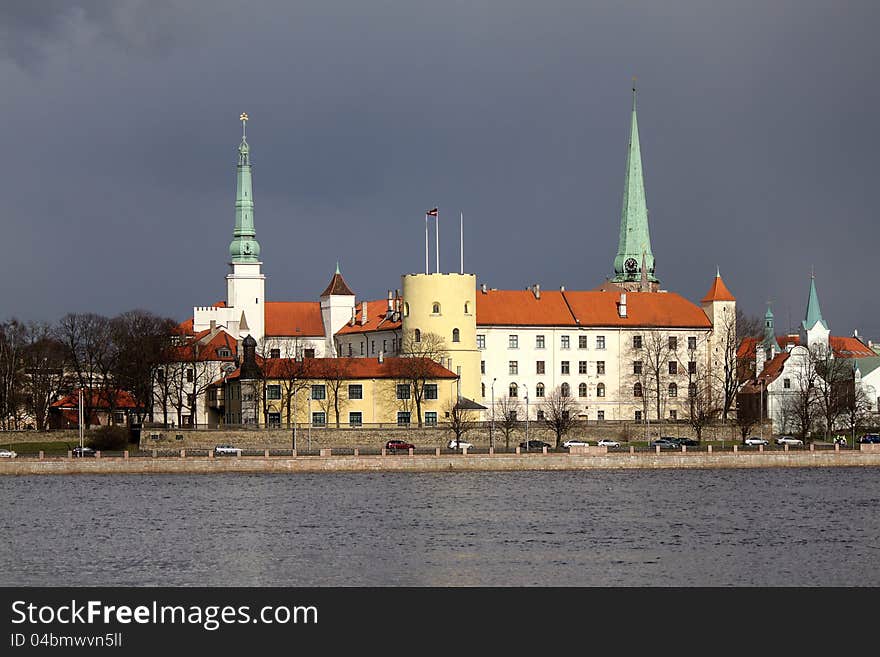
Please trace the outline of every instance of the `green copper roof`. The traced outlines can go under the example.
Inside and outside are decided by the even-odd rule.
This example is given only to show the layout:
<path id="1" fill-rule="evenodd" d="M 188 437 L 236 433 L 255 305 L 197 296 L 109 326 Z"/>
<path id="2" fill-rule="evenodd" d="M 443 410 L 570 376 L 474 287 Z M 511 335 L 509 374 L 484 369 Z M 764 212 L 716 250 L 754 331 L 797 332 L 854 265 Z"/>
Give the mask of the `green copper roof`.
<path id="1" fill-rule="evenodd" d="M 246 140 L 245 126 L 248 119 L 246 114 L 241 114 L 243 130 L 242 139 L 238 149 L 238 160 L 236 182 L 235 220 L 234 238 L 230 244 L 229 251 L 232 262 L 245 263 L 259 261 L 260 251 L 260 245 L 255 239 L 254 216 L 254 207 L 252 187 L 252 175 L 249 157 L 249 146 Z"/>
<path id="2" fill-rule="evenodd" d="M 648 281 L 658 282 L 654 275 L 655 263 L 651 249 L 648 222 L 648 214 L 644 184 L 638 131 L 636 105 L 636 91 L 633 87 L 631 127 L 627 156 L 622 207 L 618 253 L 614 260 L 615 282 L 638 281 L 641 276 L 641 265 L 643 254 L 646 262 Z"/>
<path id="3" fill-rule="evenodd" d="M 808 330 L 813 328 L 818 322 L 824 329 L 828 330 L 828 325 L 822 317 L 815 285 L 815 275 L 811 276 L 811 283 L 805 318 L 803 325 L 804 330 Z"/>
<path id="4" fill-rule="evenodd" d="M 762 344 L 765 348 L 772 348 L 773 346 L 777 346 L 774 325 L 774 316 L 768 302 L 768 307 L 764 317 L 765 318 L 764 331 L 764 336 Z"/>

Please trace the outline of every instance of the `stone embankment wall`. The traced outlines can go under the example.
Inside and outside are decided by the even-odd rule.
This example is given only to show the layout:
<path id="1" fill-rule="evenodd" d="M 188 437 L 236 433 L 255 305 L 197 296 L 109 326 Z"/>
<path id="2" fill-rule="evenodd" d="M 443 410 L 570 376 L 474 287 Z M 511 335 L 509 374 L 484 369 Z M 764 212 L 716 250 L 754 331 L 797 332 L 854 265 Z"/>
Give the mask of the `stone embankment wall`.
<path id="1" fill-rule="evenodd" d="M 399 471 L 414 472 L 509 471 L 613 469 L 730 468 L 811 467 L 835 467 L 880 466 L 880 450 L 838 450 L 754 452 L 741 450 L 737 452 L 619 453 L 578 455 L 555 453 L 542 454 L 404 455 L 371 456 L 223 457 L 199 457 L 65 458 L 20 458 L 0 461 L 0 475 L 77 474 L 168 474 L 351 472 Z"/>
<path id="2" fill-rule="evenodd" d="M 58 442 L 75 444 L 79 444 L 79 431 L 75 429 L 73 430 L 59 430 L 42 432 L 36 431 L 0 431 L 0 444 L 5 445 L 11 445 L 23 443 L 38 442 Z"/>

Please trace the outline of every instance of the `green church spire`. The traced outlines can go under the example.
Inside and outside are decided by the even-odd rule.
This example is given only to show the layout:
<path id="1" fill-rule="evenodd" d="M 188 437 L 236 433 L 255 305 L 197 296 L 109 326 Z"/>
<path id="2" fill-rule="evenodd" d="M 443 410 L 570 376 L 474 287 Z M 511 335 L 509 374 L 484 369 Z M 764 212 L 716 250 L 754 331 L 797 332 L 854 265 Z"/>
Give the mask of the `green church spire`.
<path id="1" fill-rule="evenodd" d="M 251 165 L 249 157 L 249 146 L 246 140 L 246 124 L 248 117 L 246 113 L 242 113 L 240 117 L 243 131 L 241 143 L 238 148 L 239 155 L 238 159 L 236 184 L 235 219 L 234 237 L 228 249 L 233 263 L 254 263 L 259 261 L 260 246 L 255 238 L 254 217 L 253 212 L 254 208 L 252 188 L 252 180 Z"/>
<path id="2" fill-rule="evenodd" d="M 651 249 L 648 222 L 648 214 L 644 184 L 638 131 L 636 105 L 636 90 L 634 84 L 633 89 L 631 127 L 627 155 L 618 252 L 614 260 L 614 282 L 638 282 L 642 275 L 642 261 L 647 269 L 647 279 L 653 284 L 659 283 L 654 274 L 655 264 Z"/>
<path id="3" fill-rule="evenodd" d="M 828 330 L 828 325 L 822 317 L 815 285 L 815 275 L 811 274 L 811 283 L 806 312 L 805 319 L 802 325 L 805 331 L 813 328 L 817 322 L 825 329 Z"/>

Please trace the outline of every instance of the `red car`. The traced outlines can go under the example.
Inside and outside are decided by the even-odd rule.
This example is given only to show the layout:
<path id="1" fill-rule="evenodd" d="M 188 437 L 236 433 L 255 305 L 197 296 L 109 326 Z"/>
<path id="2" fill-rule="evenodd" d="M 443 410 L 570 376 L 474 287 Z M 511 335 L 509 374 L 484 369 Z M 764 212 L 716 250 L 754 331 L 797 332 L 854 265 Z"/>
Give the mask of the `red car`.
<path id="1" fill-rule="evenodd" d="M 406 442 L 402 440 L 390 440 L 386 443 L 385 448 L 386 450 L 392 453 L 396 453 L 398 451 L 407 451 L 407 453 L 409 449 L 415 449 L 415 445 Z"/>

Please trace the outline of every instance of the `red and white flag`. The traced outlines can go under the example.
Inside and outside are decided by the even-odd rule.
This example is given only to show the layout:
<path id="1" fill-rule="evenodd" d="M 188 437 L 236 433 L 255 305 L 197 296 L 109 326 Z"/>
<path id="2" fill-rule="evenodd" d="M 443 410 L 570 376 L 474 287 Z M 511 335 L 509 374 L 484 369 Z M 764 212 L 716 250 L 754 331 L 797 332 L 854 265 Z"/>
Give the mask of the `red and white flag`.
<path id="1" fill-rule="evenodd" d="M 439 213 L 437 208 L 436 207 L 426 212 L 426 216 L 430 216 L 437 217 Z"/>

